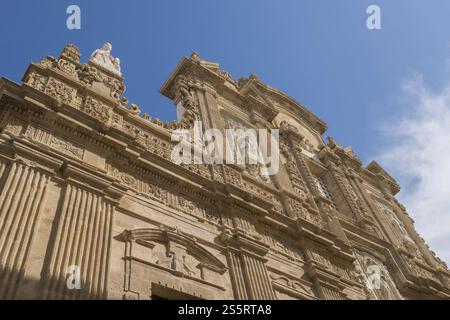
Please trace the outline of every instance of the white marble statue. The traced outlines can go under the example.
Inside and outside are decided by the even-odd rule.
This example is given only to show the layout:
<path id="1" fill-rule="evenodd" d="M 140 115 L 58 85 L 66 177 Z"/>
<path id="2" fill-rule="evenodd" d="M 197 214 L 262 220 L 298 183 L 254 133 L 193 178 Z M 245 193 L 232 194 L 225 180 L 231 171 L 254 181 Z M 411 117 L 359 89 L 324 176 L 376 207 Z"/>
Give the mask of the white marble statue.
<path id="1" fill-rule="evenodd" d="M 90 59 L 91 62 L 117 75 L 121 76 L 120 64 L 120 60 L 117 58 L 113 58 L 111 54 L 112 46 L 109 42 L 104 44 L 102 49 L 98 49 L 93 52 Z"/>

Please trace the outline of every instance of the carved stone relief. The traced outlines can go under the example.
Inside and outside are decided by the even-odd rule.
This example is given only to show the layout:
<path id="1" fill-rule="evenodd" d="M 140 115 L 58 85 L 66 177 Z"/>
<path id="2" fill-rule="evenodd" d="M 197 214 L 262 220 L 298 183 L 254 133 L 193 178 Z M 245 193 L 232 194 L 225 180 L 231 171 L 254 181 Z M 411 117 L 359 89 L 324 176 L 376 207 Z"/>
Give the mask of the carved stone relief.
<path id="1" fill-rule="evenodd" d="M 125 242 L 125 253 L 124 258 L 126 262 L 126 276 L 125 291 L 138 292 L 142 290 L 142 283 L 158 283 L 166 281 L 172 281 L 173 277 L 179 278 L 179 284 L 192 282 L 207 292 L 211 291 L 212 296 L 225 290 L 223 286 L 223 275 L 227 269 L 224 264 L 206 249 L 199 244 L 192 238 L 179 232 L 178 230 L 154 229 L 137 229 L 135 230 L 126 230 L 121 234 L 120 239 Z M 137 283 L 137 279 L 141 279 L 141 283 Z"/>
<path id="2" fill-rule="evenodd" d="M 84 154 L 84 148 L 77 144 L 68 140 L 67 138 L 63 137 L 56 136 L 49 132 L 40 128 L 30 125 L 27 129 L 24 135 L 27 138 L 31 140 L 39 143 L 53 149 L 58 152 L 72 156 L 80 160 L 83 160 Z"/>
<path id="3" fill-rule="evenodd" d="M 366 252 L 360 251 L 355 252 L 357 258 L 356 263 L 356 270 L 361 281 L 365 286 L 369 294 L 368 299 L 373 299 L 392 300 L 403 299 L 396 286 L 391 275 L 386 266 L 383 262 L 374 256 Z"/>

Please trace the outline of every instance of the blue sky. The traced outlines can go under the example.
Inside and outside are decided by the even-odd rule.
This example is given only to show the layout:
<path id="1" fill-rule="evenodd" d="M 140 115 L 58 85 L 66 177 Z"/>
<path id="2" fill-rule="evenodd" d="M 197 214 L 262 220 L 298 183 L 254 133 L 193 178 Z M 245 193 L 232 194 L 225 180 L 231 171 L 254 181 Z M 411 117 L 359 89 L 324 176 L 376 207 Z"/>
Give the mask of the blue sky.
<path id="1" fill-rule="evenodd" d="M 148 112 L 165 120 L 173 119 L 176 113 L 169 102 L 157 90 L 182 56 L 197 50 L 203 58 L 218 62 L 236 78 L 256 72 L 263 81 L 284 91 L 311 109 L 329 124 L 329 132 L 339 143 L 351 145 L 366 161 L 379 142 L 374 124 L 391 112 L 398 112 L 384 101 L 399 90 L 402 80 L 413 71 L 426 72 L 433 85 L 440 86 L 443 75 L 441 68 L 449 53 L 450 1 L 363 1 L 346 0 L 336 1 L 263 1 L 259 0 L 225 1 L 194 0 L 188 1 L 153 0 L 105 1 L 33 1 L 15 0 L 2 4 L 0 66 L 1 75 L 19 81 L 29 61 L 36 61 L 48 54 L 57 56 L 65 43 L 72 42 L 79 46 L 85 59 L 106 41 L 113 43 L 113 55 L 120 57 L 127 86 L 126 96 Z M 367 30 L 366 25 L 366 7 L 376 2 L 382 10 L 382 30 Z M 82 13 L 82 29 L 70 31 L 66 27 L 66 7 L 72 3 L 80 5 Z"/>
<path id="2" fill-rule="evenodd" d="M 431 94 L 442 94 L 449 83 L 450 33 L 450 1 L 438 0 L 396 0 L 284 1 L 238 0 L 217 1 L 205 0 L 177 1 L 164 0 L 92 1 L 32 1 L 16 0 L 2 3 L 0 58 L 0 75 L 19 82 L 29 62 L 38 60 L 47 55 L 57 56 L 66 43 L 75 43 L 83 53 L 82 59 L 87 60 L 91 52 L 107 41 L 113 44 L 113 55 L 119 57 L 127 86 L 126 97 L 154 117 L 172 121 L 175 117 L 175 109 L 169 100 L 159 94 L 159 88 L 181 57 L 197 50 L 203 59 L 217 62 L 236 79 L 256 72 L 263 81 L 285 92 L 308 107 L 328 123 L 330 134 L 342 145 L 351 145 L 365 163 L 384 152 L 394 155 L 397 150 L 395 145 L 403 141 L 400 133 L 389 137 L 391 129 L 413 117 L 420 118 L 420 114 L 412 113 L 412 106 L 420 99 L 405 90 L 404 84 L 419 74 L 425 79 L 421 84 Z M 402 195 L 405 201 L 421 188 L 417 184 L 426 177 L 415 172 L 405 172 L 388 156 L 380 159 L 400 181 L 409 194 Z M 431 230 L 425 236 L 449 262 L 450 220 L 446 230 L 439 229 L 441 236 L 438 245 Z M 78 4 L 81 8 L 82 29 L 70 31 L 66 27 L 66 9 L 69 4 Z M 367 30 L 366 25 L 366 9 L 372 3 L 381 7 L 382 30 Z M 447 201 L 444 207 L 435 208 L 442 216 L 450 206 Z M 426 218 L 437 213 L 433 211 L 424 216 L 422 223 L 426 225 Z"/>

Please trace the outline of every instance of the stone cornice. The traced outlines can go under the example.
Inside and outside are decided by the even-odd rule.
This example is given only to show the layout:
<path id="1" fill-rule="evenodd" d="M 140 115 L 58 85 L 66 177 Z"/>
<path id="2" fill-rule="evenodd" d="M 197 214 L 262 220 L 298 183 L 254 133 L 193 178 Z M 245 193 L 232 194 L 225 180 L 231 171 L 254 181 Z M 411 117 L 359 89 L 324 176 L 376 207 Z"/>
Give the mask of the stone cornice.
<path id="1" fill-rule="evenodd" d="M 307 121 L 307 124 L 316 130 L 319 134 L 323 134 L 327 128 L 326 123 L 317 117 L 305 107 L 286 95 L 277 90 L 270 88 L 258 80 L 248 80 L 238 91 L 227 85 L 227 79 L 220 74 L 209 69 L 192 59 L 184 57 L 178 64 L 169 77 L 161 87 L 160 92 L 173 101 L 175 97 L 172 89 L 176 79 L 180 74 L 187 75 L 192 75 L 205 81 L 210 83 L 217 91 L 227 91 L 235 96 L 247 107 L 251 106 L 249 112 L 253 111 L 260 112 L 266 120 L 271 121 L 279 112 L 268 102 L 263 103 L 259 100 L 249 94 L 249 88 L 251 83 L 255 83 L 257 87 L 265 92 L 275 96 L 279 99 L 283 99 L 290 106 L 296 106 L 290 109 L 299 118 Z"/>
<path id="2" fill-rule="evenodd" d="M 284 93 L 277 89 L 267 85 L 261 81 L 258 77 L 250 77 L 250 79 L 245 79 L 242 84 L 240 88 L 240 92 L 246 92 L 249 87 L 255 86 L 262 91 L 278 100 L 285 102 L 291 111 L 301 119 L 305 119 L 308 124 L 313 128 L 321 135 L 327 130 L 327 124 L 322 120 L 315 115 L 307 108 Z"/>
<path id="3" fill-rule="evenodd" d="M 123 141 L 123 136 L 118 136 L 115 138 L 108 134 L 113 134 L 118 131 L 114 128 L 104 133 L 98 131 L 87 130 L 80 135 L 91 141 L 101 141 L 104 145 L 107 151 L 112 152 L 112 156 L 120 154 L 120 157 L 124 157 L 129 162 L 135 162 L 137 166 L 140 166 L 151 169 L 156 175 L 162 178 L 166 176 L 167 181 L 174 185 L 181 186 L 178 179 L 182 176 L 188 176 L 192 174 L 187 170 L 157 157 L 155 157 L 147 152 L 141 153 L 139 150 L 132 146 L 133 140 L 129 140 L 129 145 L 119 141 Z M 242 189 L 232 185 L 229 185 L 233 201 L 255 212 L 265 215 L 272 205 L 268 199 L 266 200 L 258 195 L 249 193 Z M 215 199 L 217 195 L 209 190 L 215 190 L 212 186 L 216 182 L 196 176 L 197 183 L 193 183 L 193 180 L 187 180 L 183 178 L 184 184 L 190 188 L 184 188 L 190 192 L 197 190 L 202 193 L 208 195 L 211 199 Z M 68 124 L 73 123 L 74 125 L 72 129 L 79 136 L 79 123 L 69 116 L 63 116 L 62 108 L 54 115 L 52 110 L 52 120 L 54 125 L 61 121 Z M 42 109 L 46 115 L 50 111 L 44 108 L 45 104 L 33 103 L 35 101 L 22 101 L 22 107 L 27 109 L 31 102 L 31 107 L 35 109 Z M 165 166 L 169 165 L 174 167 L 171 171 L 155 165 L 162 160 Z M 81 115 L 83 114 L 77 110 L 66 106 L 63 108 L 68 108 L 73 113 Z M 269 193 L 275 193 L 270 187 L 264 186 L 262 187 L 267 188 Z M 247 197 L 242 198 L 242 194 L 247 194 Z M 313 229 L 315 225 L 309 224 Z M 276 217 L 279 215 L 276 214 L 271 217 Z M 285 218 L 280 214 L 279 218 Z M 20 94 L 20 89 L 16 91 Z M 179 175 L 175 175 L 178 171 Z"/>

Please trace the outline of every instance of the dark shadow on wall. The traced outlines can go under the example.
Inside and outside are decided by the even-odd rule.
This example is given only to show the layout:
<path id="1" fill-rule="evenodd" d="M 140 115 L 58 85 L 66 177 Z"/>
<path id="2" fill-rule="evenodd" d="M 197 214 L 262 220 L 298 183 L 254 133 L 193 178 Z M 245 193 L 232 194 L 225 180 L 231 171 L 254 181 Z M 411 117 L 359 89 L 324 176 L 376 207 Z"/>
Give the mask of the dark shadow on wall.
<path id="1" fill-rule="evenodd" d="M 73 280 L 74 278 L 68 273 L 58 279 L 52 278 L 47 278 L 37 279 L 29 277 L 25 277 L 22 272 L 20 272 L 6 268 L 2 268 L 0 271 L 0 300 L 86 300 L 105 299 L 107 297 L 91 295 L 91 283 L 80 281 L 80 289 L 77 289 Z M 68 289 L 70 285 L 72 289 Z"/>

